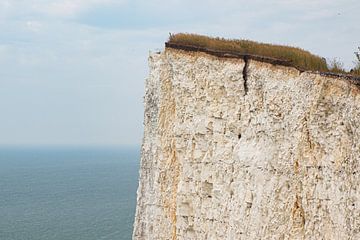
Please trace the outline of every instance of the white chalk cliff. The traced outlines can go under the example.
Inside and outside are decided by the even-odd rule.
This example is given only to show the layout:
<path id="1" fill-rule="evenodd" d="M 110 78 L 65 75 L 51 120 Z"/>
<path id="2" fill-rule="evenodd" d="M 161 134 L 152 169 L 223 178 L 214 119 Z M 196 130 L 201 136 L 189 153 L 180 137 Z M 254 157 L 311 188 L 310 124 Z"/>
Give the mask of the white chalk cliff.
<path id="1" fill-rule="evenodd" d="M 139 185 L 133 239 L 159 240 L 164 239 L 227 239 L 231 240 L 238 239 L 360 239 L 360 88 L 356 81 L 341 77 L 327 76 L 314 72 L 301 72 L 295 68 L 242 58 L 220 57 L 205 53 L 166 48 L 163 52 L 151 54 L 149 58 L 150 75 L 146 82 L 144 133 Z"/>

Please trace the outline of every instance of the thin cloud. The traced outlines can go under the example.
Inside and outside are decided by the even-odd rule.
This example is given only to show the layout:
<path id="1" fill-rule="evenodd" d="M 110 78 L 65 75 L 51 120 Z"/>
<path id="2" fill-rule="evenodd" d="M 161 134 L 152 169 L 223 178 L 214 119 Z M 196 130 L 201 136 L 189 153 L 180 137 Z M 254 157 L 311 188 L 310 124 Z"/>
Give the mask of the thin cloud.
<path id="1" fill-rule="evenodd" d="M 33 3 L 32 8 L 36 11 L 38 11 L 47 15 L 61 17 L 72 17 L 85 11 L 101 6 L 119 4 L 123 1 L 107 0 L 58 0 L 56 1 L 48 1 L 40 3 Z"/>
<path id="2" fill-rule="evenodd" d="M 129 0 L 39 0 L 17 0 L 19 1 L 2 0 L 0 3 L 0 19 L 9 19 L 25 17 L 41 17 L 41 15 L 51 17 L 56 17 L 60 18 L 65 17 L 65 18 L 72 17 L 95 8 L 103 6 L 111 6 L 118 7 Z"/>

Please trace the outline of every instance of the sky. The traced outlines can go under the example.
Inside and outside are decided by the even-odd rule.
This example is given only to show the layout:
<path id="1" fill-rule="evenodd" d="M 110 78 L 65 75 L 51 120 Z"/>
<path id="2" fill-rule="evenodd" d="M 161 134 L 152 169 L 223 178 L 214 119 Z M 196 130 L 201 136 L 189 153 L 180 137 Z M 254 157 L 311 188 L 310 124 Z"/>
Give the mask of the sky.
<path id="1" fill-rule="evenodd" d="M 0 146 L 139 146 L 142 140 L 143 126 L 143 106 L 144 82 L 148 74 L 147 59 L 150 51 L 162 50 L 170 33 L 184 32 L 229 38 L 248 39 L 264 42 L 289 45 L 303 48 L 328 59 L 336 58 L 344 62 L 346 67 L 350 69 L 355 58 L 354 53 L 360 44 L 360 0 L 224 0 L 220 1 L 210 0 L 203 1 L 175 0 L 0 0 Z"/>

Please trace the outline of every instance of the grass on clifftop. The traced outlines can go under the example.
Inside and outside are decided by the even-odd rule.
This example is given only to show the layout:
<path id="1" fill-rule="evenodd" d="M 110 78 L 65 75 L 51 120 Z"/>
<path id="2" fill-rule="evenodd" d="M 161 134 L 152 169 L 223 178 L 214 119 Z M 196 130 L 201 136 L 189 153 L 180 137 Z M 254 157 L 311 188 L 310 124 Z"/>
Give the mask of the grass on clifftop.
<path id="1" fill-rule="evenodd" d="M 299 48 L 293 47 L 269 44 L 246 40 L 229 40 L 222 38 L 214 38 L 200 35 L 183 33 L 176 34 L 171 34 L 168 43 L 205 48 L 210 50 L 232 52 L 242 54 L 248 54 L 274 58 L 282 60 L 290 61 L 293 66 L 306 70 L 341 73 L 348 73 L 336 63 L 334 67 L 332 66 L 328 67 L 326 60 L 309 52 Z M 358 75 L 354 72 L 350 74 Z"/>

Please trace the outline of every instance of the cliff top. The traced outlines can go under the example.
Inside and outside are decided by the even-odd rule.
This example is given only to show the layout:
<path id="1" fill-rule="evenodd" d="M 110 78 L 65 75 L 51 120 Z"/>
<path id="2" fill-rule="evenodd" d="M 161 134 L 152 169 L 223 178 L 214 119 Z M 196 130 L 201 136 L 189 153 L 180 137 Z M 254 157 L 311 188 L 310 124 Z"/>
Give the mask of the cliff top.
<path id="1" fill-rule="evenodd" d="M 214 38 L 200 35 L 183 33 L 176 34 L 171 34 L 169 39 L 166 43 L 166 47 L 175 48 L 190 51 L 198 51 L 210 53 L 210 54 L 223 57 L 231 57 L 248 58 L 287 66 L 291 66 L 303 71 L 318 71 L 326 74 L 358 80 L 359 80 L 360 74 L 345 75 L 343 74 L 351 74 L 337 69 L 329 69 L 325 59 L 300 48 L 288 46 L 276 45 L 264 43 L 260 43 L 248 40 L 229 40 L 222 38 Z"/>

